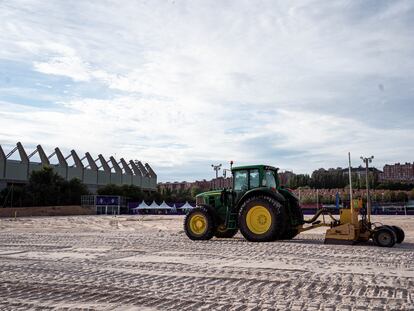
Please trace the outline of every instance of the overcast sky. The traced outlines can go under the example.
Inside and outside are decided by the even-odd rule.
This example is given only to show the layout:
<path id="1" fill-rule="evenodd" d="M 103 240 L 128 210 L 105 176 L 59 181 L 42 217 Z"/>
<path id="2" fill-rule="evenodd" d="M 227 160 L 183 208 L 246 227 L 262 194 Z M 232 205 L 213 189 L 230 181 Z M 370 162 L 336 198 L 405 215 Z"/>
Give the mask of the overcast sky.
<path id="1" fill-rule="evenodd" d="M 386 163 L 414 161 L 414 1 L 224 1 L 143 1 L 16 1 L 0 0 L 0 143 L 7 153 L 18 140 L 29 150 L 41 143 L 48 154 L 58 145 L 65 153 L 74 148 L 80 155 L 89 150 L 92 154 L 114 155 L 150 163 L 161 181 L 190 180 L 213 177 L 211 163 L 227 163 L 232 159 L 238 164 L 264 163 L 300 173 L 309 173 L 316 168 L 346 166 L 348 151 L 352 152 L 354 163 L 360 165 L 359 155 L 375 155 L 374 165 L 380 168 Z"/>

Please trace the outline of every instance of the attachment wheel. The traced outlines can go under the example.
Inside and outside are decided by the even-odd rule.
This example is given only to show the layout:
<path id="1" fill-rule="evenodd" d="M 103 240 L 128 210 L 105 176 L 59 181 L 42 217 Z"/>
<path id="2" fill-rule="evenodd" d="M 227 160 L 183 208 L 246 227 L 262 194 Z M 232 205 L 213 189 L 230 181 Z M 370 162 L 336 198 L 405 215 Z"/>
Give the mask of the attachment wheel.
<path id="1" fill-rule="evenodd" d="M 396 234 L 393 229 L 387 226 L 381 226 L 374 231 L 373 236 L 373 240 L 376 245 L 382 247 L 393 247 L 395 244 L 397 240 Z"/>
<path id="2" fill-rule="evenodd" d="M 405 237 L 405 233 L 404 233 L 403 229 L 397 226 L 391 226 L 391 227 L 394 231 L 396 235 L 397 239 L 396 238 L 396 243 L 400 244 L 401 243 L 403 242 Z"/>

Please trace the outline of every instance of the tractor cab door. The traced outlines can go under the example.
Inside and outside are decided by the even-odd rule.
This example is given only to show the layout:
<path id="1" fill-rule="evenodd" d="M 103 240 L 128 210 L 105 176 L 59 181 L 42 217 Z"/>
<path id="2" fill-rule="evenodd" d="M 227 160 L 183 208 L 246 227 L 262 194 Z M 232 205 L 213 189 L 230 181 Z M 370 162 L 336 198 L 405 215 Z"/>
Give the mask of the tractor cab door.
<path id="1" fill-rule="evenodd" d="M 264 175 L 263 181 L 262 182 L 263 186 L 265 186 L 273 190 L 276 190 L 277 186 L 277 180 L 276 178 L 277 174 L 278 173 L 272 170 L 265 170 Z"/>
<path id="2" fill-rule="evenodd" d="M 234 185 L 233 189 L 234 193 L 234 197 L 233 206 L 237 205 L 240 199 L 248 190 L 260 187 L 260 174 L 259 169 L 251 169 L 247 170 L 241 170 L 235 171 L 233 177 L 234 181 Z"/>
<path id="3" fill-rule="evenodd" d="M 233 206 L 235 206 L 239 200 L 248 189 L 248 170 L 239 170 L 234 172 L 233 179 L 233 185 L 234 183 L 233 190 Z"/>

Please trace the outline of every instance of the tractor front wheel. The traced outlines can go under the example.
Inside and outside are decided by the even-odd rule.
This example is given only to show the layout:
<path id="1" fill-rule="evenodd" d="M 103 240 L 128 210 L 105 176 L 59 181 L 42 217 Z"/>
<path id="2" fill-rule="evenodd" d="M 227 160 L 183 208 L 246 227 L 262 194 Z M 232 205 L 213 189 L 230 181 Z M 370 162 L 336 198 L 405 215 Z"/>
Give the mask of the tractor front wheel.
<path id="1" fill-rule="evenodd" d="M 213 219 L 209 212 L 206 208 L 202 207 L 196 207 L 189 212 L 186 216 L 184 222 L 184 230 L 187 236 L 192 240 L 208 240 L 212 238 L 214 234 L 214 224 Z"/>
<path id="2" fill-rule="evenodd" d="M 215 237 L 220 238 L 231 238 L 235 236 L 237 234 L 238 230 L 239 229 L 228 229 L 223 225 L 225 224 L 222 224 L 218 226 L 215 233 Z"/>
<path id="3" fill-rule="evenodd" d="M 267 196 L 255 196 L 246 200 L 241 206 L 239 214 L 239 227 L 242 234 L 247 240 L 257 242 L 274 241 L 272 240 L 280 239 L 286 228 L 286 219 L 283 207 L 281 204 L 271 197 Z"/>

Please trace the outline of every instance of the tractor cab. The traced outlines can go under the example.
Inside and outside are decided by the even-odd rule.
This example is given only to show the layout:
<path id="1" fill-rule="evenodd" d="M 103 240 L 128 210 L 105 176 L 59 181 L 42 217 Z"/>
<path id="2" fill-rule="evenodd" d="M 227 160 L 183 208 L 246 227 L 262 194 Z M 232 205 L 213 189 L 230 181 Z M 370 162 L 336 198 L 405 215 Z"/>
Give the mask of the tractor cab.
<path id="1" fill-rule="evenodd" d="M 279 170 L 274 167 L 262 165 L 256 165 L 252 166 L 244 166 L 236 167 L 232 168 L 233 180 L 233 197 L 234 203 L 237 203 L 243 196 L 246 192 L 251 191 L 258 188 L 266 188 L 274 191 L 278 188 L 279 184 L 277 171 Z"/>
<path id="2" fill-rule="evenodd" d="M 242 192 L 261 187 L 266 187 L 271 189 L 276 190 L 279 184 L 278 179 L 277 168 L 269 166 L 259 165 L 254 166 L 248 166 L 236 167 L 232 169 L 233 179 L 233 190 L 237 192 Z"/>

